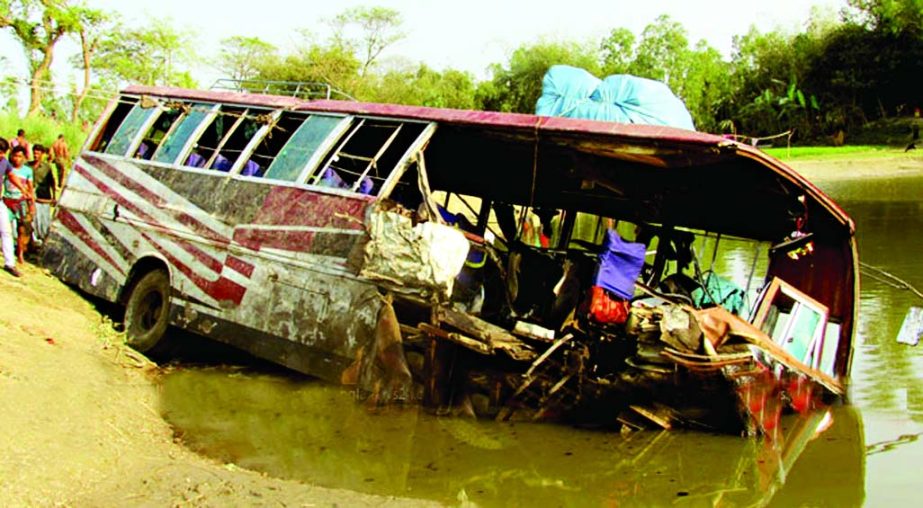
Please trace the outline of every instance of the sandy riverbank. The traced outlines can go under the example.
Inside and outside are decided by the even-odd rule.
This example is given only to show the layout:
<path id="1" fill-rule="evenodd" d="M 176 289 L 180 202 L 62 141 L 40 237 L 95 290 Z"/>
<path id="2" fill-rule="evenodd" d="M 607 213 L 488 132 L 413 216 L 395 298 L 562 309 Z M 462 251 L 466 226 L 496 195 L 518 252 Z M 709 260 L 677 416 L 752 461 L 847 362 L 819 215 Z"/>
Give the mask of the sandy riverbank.
<path id="1" fill-rule="evenodd" d="M 864 178 L 873 179 L 910 177 L 923 175 L 923 151 L 904 154 L 896 149 L 894 156 L 847 159 L 802 160 L 783 161 L 810 180 L 821 181 L 827 181 L 846 180 Z"/>
<path id="2" fill-rule="evenodd" d="M 174 439 L 173 431 L 158 415 L 157 368 L 142 356 L 119 344 L 120 338 L 89 302 L 35 266 L 25 265 L 21 280 L 0 272 L 0 392 L 0 504 L 7 506 L 420 506 L 426 502 L 380 497 L 280 480 L 212 461 L 190 452 Z"/>

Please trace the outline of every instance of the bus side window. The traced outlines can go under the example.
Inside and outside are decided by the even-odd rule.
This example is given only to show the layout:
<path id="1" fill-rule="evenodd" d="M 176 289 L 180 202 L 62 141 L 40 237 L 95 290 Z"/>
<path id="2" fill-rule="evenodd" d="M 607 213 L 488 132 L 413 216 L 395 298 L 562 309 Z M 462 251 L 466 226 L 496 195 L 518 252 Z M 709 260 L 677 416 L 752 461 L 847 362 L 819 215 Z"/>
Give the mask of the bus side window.
<path id="1" fill-rule="evenodd" d="M 136 158 L 150 160 L 158 149 L 165 137 L 181 114 L 181 110 L 177 108 L 163 110 L 145 135 L 134 156 Z"/>
<path id="2" fill-rule="evenodd" d="M 396 122 L 365 118 L 356 123 L 340 143 L 336 151 L 329 156 L 310 183 L 347 189 L 364 194 L 375 194 L 405 152 L 425 127 L 424 123 Z"/>
<path id="3" fill-rule="evenodd" d="M 222 105 L 211 122 L 207 126 L 199 137 L 183 164 L 184 166 L 198 168 L 210 168 L 220 149 L 235 125 L 248 111 L 244 108 Z"/>
<path id="4" fill-rule="evenodd" d="M 304 114 L 297 114 L 284 112 L 270 128 L 253 151 L 248 161 L 243 165 L 240 174 L 244 176 L 262 177 L 282 148 L 304 121 L 306 117 Z"/>
<path id="5" fill-rule="evenodd" d="M 349 122 L 348 118 L 322 115 L 311 115 L 304 120 L 291 135 L 288 140 L 275 156 L 264 176 L 272 179 L 293 182 L 297 180 L 309 165 L 313 165 L 312 160 L 319 158 L 324 153 L 317 153 L 325 149 L 325 144 L 336 129 L 346 128 Z"/>
<path id="6" fill-rule="evenodd" d="M 99 135 L 92 145 L 88 146 L 90 151 L 102 152 L 106 152 L 108 146 L 114 137 L 117 130 L 132 110 L 137 102 L 137 99 L 132 97 L 120 97 L 114 108 L 105 123 Z"/>
<path id="7" fill-rule="evenodd" d="M 224 172 L 228 172 L 234 166 L 235 162 L 252 139 L 263 125 L 263 123 L 257 119 L 256 114 L 252 110 L 242 115 L 232 126 L 219 148 L 207 164 L 207 168 Z"/>
<path id="8" fill-rule="evenodd" d="M 105 153 L 114 155 L 125 156 L 138 132 L 152 115 L 157 114 L 158 110 L 156 107 L 143 107 L 140 103 L 133 106 L 131 110 L 120 124 L 105 147 Z"/>
<path id="9" fill-rule="evenodd" d="M 176 162 L 177 158 L 181 155 L 189 140 L 201 123 L 207 119 L 214 106 L 207 104 L 194 104 L 188 110 L 184 112 L 181 118 L 177 120 L 153 156 L 152 160 L 171 164 Z"/>

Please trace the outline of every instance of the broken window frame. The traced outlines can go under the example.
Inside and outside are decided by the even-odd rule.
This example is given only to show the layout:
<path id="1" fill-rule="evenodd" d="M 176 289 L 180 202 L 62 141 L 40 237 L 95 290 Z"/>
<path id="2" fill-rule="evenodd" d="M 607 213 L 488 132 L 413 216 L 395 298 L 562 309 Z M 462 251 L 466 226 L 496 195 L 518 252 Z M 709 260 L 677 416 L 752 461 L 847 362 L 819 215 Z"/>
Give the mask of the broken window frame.
<path id="1" fill-rule="evenodd" d="M 206 161 L 202 169 L 212 172 L 231 174 L 230 173 L 234 166 L 226 172 L 215 169 L 212 167 L 223 149 L 232 136 L 248 116 L 253 108 L 244 107 L 235 120 L 227 130 L 224 135 L 219 141 L 213 153 Z"/>
<path id="2" fill-rule="evenodd" d="M 144 97 L 135 104 L 135 105 L 122 121 L 114 133 L 108 144 L 104 153 L 111 155 L 123 157 L 131 157 L 135 154 L 148 131 L 158 119 L 160 115 L 165 109 L 159 100 L 154 99 L 155 104 L 152 106 L 144 106 Z M 133 134 L 128 135 L 126 130 L 126 136 L 129 140 L 126 151 L 118 152 L 113 152 L 109 150 L 113 145 L 113 141 L 117 139 L 124 129 L 135 129 Z M 143 111 L 148 110 L 144 119 L 137 127 L 133 126 L 127 126 L 126 123 L 131 116 L 137 111 Z"/>
<path id="3" fill-rule="evenodd" d="M 415 141 L 410 144 L 410 145 L 389 174 L 382 183 L 377 196 L 380 199 L 389 197 L 411 165 L 417 158 L 419 153 L 422 157 L 422 152 L 436 131 L 438 126 L 436 122 L 428 122 Z M 418 171 L 423 171 L 422 167 L 418 167 Z"/>
<path id="4" fill-rule="evenodd" d="M 384 155 L 407 124 L 426 125 L 400 157 L 394 168 L 389 170 L 388 174 L 383 177 L 372 177 L 380 181 L 377 192 L 373 190 L 370 195 L 380 198 L 388 196 L 409 166 L 416 154 L 422 150 L 426 143 L 432 136 L 436 123 L 404 119 L 387 118 L 367 116 L 349 116 L 350 124 L 345 128 L 350 132 L 340 140 L 343 132 L 338 133 L 335 149 L 325 154 L 319 166 L 311 171 L 305 179 L 306 185 L 315 186 L 327 189 L 333 188 L 320 185 L 326 167 L 319 167 L 326 160 L 329 167 L 331 162 L 342 157 L 353 160 L 368 161 L 365 169 L 359 173 L 347 172 L 350 176 L 356 176 L 355 180 L 347 187 L 334 189 L 352 194 L 366 195 L 358 191 L 363 181 L 373 168 L 377 169 L 377 163 Z M 343 151 L 356 134 L 365 126 L 366 122 L 379 122 L 389 127 L 395 127 L 393 131 L 378 149 L 373 157 L 360 156 L 347 153 Z M 399 167 L 401 172 L 394 177 Z M 382 127 L 378 125 L 373 127 Z"/>
<path id="5" fill-rule="evenodd" d="M 215 103 L 210 111 L 191 135 L 179 156 L 174 163 L 181 169 L 195 171 L 213 171 L 204 165 L 208 163 L 208 159 L 203 162 L 203 167 L 198 167 L 187 165 L 186 163 L 198 145 L 206 131 L 211 127 L 223 110 L 225 104 L 219 103 Z M 217 148 L 214 152 L 217 153 Z"/>
<path id="6" fill-rule="evenodd" d="M 159 109 L 150 125 L 141 131 L 141 141 L 135 149 L 129 153 L 129 157 L 150 162 L 154 162 L 153 157 L 175 129 L 178 123 L 183 117 L 183 103 L 173 102 L 165 103 L 161 102 Z M 160 139 L 151 149 L 150 158 L 146 158 L 139 156 L 138 151 L 142 143 L 147 139 L 154 140 L 149 135 L 157 132 L 156 127 L 161 118 L 165 114 L 175 114 L 177 116 L 172 120 Z"/>
<path id="7" fill-rule="evenodd" d="M 214 118 L 220 107 L 220 104 L 195 103 L 188 106 L 189 110 L 185 112 L 178 118 L 174 122 L 170 129 L 165 135 L 162 141 L 150 159 L 153 162 L 158 162 L 167 164 L 184 166 L 180 161 L 185 162 L 195 143 Z M 192 113 L 201 113 L 203 108 L 208 108 L 199 122 L 187 136 L 176 156 L 171 160 L 158 160 L 158 156 L 163 152 L 164 148 L 172 141 L 172 137 Z"/>
<path id="8" fill-rule="evenodd" d="M 795 302 L 787 317 L 787 321 L 781 331 L 781 337 L 777 337 L 773 330 L 765 331 L 781 348 L 806 365 L 816 369 L 820 367 L 823 357 L 826 330 L 829 319 L 829 308 L 778 277 L 774 277 L 764 291 L 752 323 L 756 327 L 762 330 L 778 296 L 783 295 L 791 299 Z M 819 315 L 820 318 L 807 345 L 804 357 L 793 355 L 787 337 L 795 326 L 797 319 L 801 314 L 804 308 Z"/>
<path id="9" fill-rule="evenodd" d="M 341 140 L 337 143 L 337 147 L 331 154 L 328 160 L 333 160 L 338 157 L 341 152 L 346 145 L 363 126 L 367 119 L 364 117 L 351 117 L 352 122 L 353 121 L 358 120 L 358 124 L 353 125 L 351 122 L 347 129 L 351 129 L 349 133 Z M 313 185 L 323 187 L 318 184 L 323 176 L 324 171 L 319 171 L 315 174 L 311 175 L 311 180 L 308 185 Z M 343 191 L 348 189 L 339 189 Z"/>
<path id="10" fill-rule="evenodd" d="M 250 161 L 253 153 L 281 116 L 283 110 L 273 110 L 270 114 L 270 121 L 262 125 L 254 134 L 241 152 L 227 174 L 237 178 L 254 179 L 262 179 L 261 176 L 248 176 L 240 174 L 245 164 Z M 238 124 L 234 127 L 239 128 L 241 124 Z"/>
<path id="11" fill-rule="evenodd" d="M 364 160 L 368 161 L 366 168 L 357 178 L 350 190 L 357 193 L 360 186 L 371 170 L 373 168 L 378 169 L 377 164 L 378 161 L 392 144 L 403 128 L 404 124 L 400 122 L 373 157 L 370 158 L 366 157 L 340 153 L 337 155 L 344 156 L 358 160 Z"/>
<path id="12" fill-rule="evenodd" d="M 81 151 L 91 151 L 99 153 L 105 153 L 105 147 L 101 151 L 100 146 L 104 143 L 108 146 L 118 129 L 124 121 L 127 116 L 139 101 L 139 98 L 134 96 L 119 96 L 109 102 L 90 132 L 81 148 Z M 114 125 L 111 134 L 107 140 L 104 136 L 111 123 L 115 120 L 113 117 L 118 109 L 122 105 L 128 106 L 128 110 L 125 115 L 118 119 L 118 125 Z"/>

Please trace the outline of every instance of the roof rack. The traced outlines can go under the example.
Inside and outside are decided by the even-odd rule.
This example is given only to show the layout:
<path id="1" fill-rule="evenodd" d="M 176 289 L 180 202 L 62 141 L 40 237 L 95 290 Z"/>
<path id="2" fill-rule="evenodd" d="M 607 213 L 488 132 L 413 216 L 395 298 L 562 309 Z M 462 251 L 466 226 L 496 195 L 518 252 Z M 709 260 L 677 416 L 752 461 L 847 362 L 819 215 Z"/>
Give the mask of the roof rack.
<path id="1" fill-rule="evenodd" d="M 317 82 L 287 81 L 248 79 L 235 79 L 223 78 L 215 81 L 209 89 L 218 90 L 288 96 L 295 98 L 308 100 L 319 99 L 343 99 L 353 101 L 358 101 L 353 97 L 332 87 L 328 84 Z"/>

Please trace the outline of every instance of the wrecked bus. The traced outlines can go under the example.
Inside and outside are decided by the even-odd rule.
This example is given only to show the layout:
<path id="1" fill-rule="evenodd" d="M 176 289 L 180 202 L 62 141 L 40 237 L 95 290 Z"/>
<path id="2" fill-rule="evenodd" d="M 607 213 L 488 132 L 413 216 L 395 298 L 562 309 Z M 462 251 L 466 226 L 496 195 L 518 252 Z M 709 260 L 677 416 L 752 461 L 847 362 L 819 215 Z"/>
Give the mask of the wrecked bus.
<path id="1" fill-rule="evenodd" d="M 843 397 L 850 369 L 859 283 L 854 223 L 832 200 L 790 168 L 754 148 L 708 134 L 672 128 L 514 114 L 324 100 L 232 92 L 132 86 L 110 104 L 92 130 L 69 175 L 43 254 L 44 264 L 61 279 L 93 295 L 125 306 L 126 341 L 141 352 L 169 353 L 172 325 L 212 338 L 300 372 L 351 386 L 370 403 L 419 402 L 440 412 L 458 412 L 499 419 L 584 421 L 632 428 L 685 426 L 754 434 L 771 431 L 786 406 L 800 410 Z M 715 267 L 728 255 L 747 259 L 745 273 L 722 273 Z"/>

